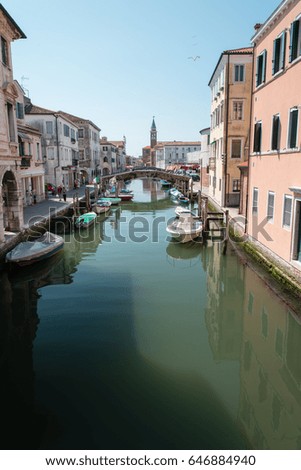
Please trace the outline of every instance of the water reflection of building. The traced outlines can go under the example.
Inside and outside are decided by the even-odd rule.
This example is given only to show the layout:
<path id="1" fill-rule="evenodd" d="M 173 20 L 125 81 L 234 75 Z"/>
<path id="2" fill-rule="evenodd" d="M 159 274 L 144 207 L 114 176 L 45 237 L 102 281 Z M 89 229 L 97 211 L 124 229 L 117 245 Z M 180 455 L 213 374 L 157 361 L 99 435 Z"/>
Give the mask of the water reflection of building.
<path id="1" fill-rule="evenodd" d="M 242 331 L 242 313 L 243 300 L 242 291 L 244 283 L 244 271 L 242 266 L 237 263 L 236 257 L 232 256 L 223 256 L 221 253 L 221 246 L 218 242 L 210 246 L 204 247 L 202 252 L 204 269 L 207 273 L 207 282 L 208 302 L 205 314 L 206 325 L 208 329 L 210 344 L 215 360 L 228 360 L 239 359 L 240 355 Z"/>
<path id="2" fill-rule="evenodd" d="M 142 180 L 143 192 L 150 194 L 150 198 L 152 202 L 155 201 L 157 201 L 158 197 L 157 195 L 158 187 L 158 182 L 154 181 L 150 178 L 143 178 Z"/>
<path id="3" fill-rule="evenodd" d="M 40 436 L 47 425 L 47 417 L 36 410 L 34 403 L 34 373 L 32 352 L 39 321 L 37 313 L 37 307 L 39 295 L 38 288 L 42 285 L 44 277 L 50 275 L 44 264 L 42 269 L 36 268 L 35 278 L 32 270 L 25 270 L 24 275 L 18 274 L 11 278 L 8 272 L 1 273 L 0 312 L 0 375 L 1 379 L 0 398 L 0 404 L 1 424 L 3 428 L 2 439 L 2 449 L 23 449 L 38 448 L 40 441 Z"/>
<path id="4" fill-rule="evenodd" d="M 38 300 L 41 296 L 41 288 L 49 285 L 68 284 L 72 283 L 72 274 L 76 272 L 76 267 L 84 257 L 97 250 L 103 231 L 102 224 L 98 224 L 94 230 L 86 230 L 84 234 L 75 232 L 67 236 L 63 252 L 59 253 L 48 260 L 18 270 L 8 271 L 4 270 L 0 275 L 0 378 L 2 384 L 0 390 L 0 407 L 1 423 L 5 431 L 2 440 L 2 449 L 18 449 L 39 448 L 41 436 L 45 433 L 49 424 L 49 417 L 36 408 L 35 401 L 34 367 L 33 362 L 33 346 L 39 323 L 38 310 Z"/>
<path id="5" fill-rule="evenodd" d="M 248 286 L 245 293 L 243 338 L 241 364 L 241 384 L 239 417 L 252 446 L 258 449 L 301 449 L 301 325 L 291 313 L 258 279 L 254 272 L 246 269 L 245 285 Z"/>

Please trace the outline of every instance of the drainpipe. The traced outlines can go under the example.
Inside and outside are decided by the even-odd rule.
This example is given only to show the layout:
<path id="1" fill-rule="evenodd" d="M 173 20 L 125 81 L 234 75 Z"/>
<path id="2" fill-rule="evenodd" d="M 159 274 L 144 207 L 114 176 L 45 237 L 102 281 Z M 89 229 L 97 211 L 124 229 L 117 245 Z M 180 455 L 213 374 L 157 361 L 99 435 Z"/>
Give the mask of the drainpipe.
<path id="1" fill-rule="evenodd" d="M 55 115 L 56 122 L 55 125 L 56 129 L 56 133 L 57 151 L 57 158 L 58 164 L 54 168 L 55 185 L 57 186 L 57 175 L 56 171 L 60 166 L 60 158 L 59 143 L 58 126 L 58 115 Z"/>
<path id="2" fill-rule="evenodd" d="M 249 144 L 248 157 L 247 182 L 246 197 L 245 218 L 245 229 L 244 233 L 247 233 L 248 229 L 248 205 L 249 195 L 250 173 L 250 165 L 251 141 L 251 128 L 252 124 L 253 102 L 253 95 L 254 75 L 255 65 L 254 48 L 255 44 L 253 45 L 252 64 L 252 69 L 251 74 L 252 72 L 251 87 L 251 96 L 250 111 L 249 116 L 250 114 L 249 127 Z"/>
<path id="3" fill-rule="evenodd" d="M 228 53 L 227 70 L 227 98 L 226 119 L 226 127 L 225 131 L 226 139 L 224 150 L 225 149 L 224 173 L 223 175 L 224 183 L 224 185 L 223 206 L 226 207 L 226 202 L 227 186 L 227 170 L 228 150 L 228 130 L 229 110 L 229 91 L 230 87 L 229 83 L 230 69 L 229 65 L 230 63 L 230 56 Z"/>

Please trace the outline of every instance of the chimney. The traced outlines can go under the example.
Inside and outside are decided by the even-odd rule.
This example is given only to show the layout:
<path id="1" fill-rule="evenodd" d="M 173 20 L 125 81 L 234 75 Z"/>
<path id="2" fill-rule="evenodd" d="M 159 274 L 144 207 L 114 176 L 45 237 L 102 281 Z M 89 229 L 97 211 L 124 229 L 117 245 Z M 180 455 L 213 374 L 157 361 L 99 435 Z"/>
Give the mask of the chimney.
<path id="1" fill-rule="evenodd" d="M 261 28 L 262 24 L 260 23 L 256 23 L 254 26 L 255 31 L 257 31 Z"/>

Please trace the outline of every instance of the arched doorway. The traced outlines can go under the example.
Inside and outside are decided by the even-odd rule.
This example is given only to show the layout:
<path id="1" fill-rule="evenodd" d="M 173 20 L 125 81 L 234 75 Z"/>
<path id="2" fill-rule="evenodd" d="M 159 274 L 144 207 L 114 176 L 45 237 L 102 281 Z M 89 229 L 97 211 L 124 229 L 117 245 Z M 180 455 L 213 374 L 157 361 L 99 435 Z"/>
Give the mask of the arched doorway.
<path id="1" fill-rule="evenodd" d="M 3 210 L 2 221 L 4 230 L 13 231 L 19 231 L 23 222 L 23 211 L 21 194 L 18 188 L 17 182 L 14 174 L 11 170 L 7 170 L 4 174 L 2 180 L 2 192 Z"/>

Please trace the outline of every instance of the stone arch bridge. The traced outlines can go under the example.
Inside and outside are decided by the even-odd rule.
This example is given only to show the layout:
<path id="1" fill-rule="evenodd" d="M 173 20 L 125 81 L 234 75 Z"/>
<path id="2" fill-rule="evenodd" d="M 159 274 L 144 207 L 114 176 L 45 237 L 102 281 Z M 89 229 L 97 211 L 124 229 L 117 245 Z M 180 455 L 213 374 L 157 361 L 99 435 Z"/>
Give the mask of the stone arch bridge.
<path id="1" fill-rule="evenodd" d="M 120 173 L 113 174 L 100 177 L 100 186 L 101 184 L 104 188 L 114 176 L 117 182 L 119 182 L 131 180 L 144 177 L 151 178 L 156 178 L 170 182 L 174 186 L 180 190 L 183 194 L 188 195 L 191 190 L 189 186 L 191 182 L 189 176 L 183 175 L 179 175 L 162 170 L 158 169 L 150 169 L 146 168 L 143 169 L 127 171 Z"/>

